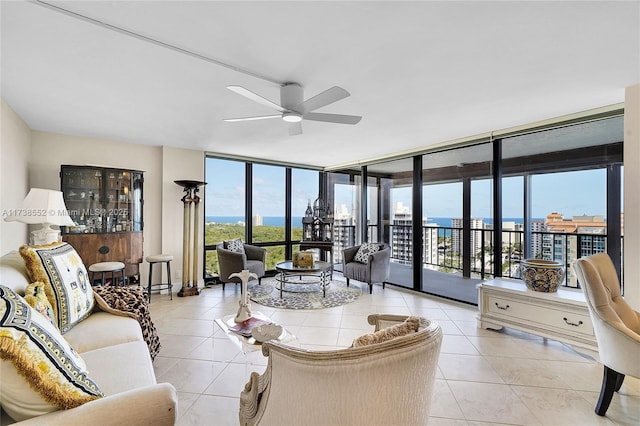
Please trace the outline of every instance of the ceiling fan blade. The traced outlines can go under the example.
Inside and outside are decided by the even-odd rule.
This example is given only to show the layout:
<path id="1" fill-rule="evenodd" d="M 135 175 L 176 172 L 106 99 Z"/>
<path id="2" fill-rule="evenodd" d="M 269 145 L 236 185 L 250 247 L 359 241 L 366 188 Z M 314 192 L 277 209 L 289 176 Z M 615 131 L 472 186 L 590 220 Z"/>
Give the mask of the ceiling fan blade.
<path id="1" fill-rule="evenodd" d="M 281 106 L 241 86 L 232 85 L 227 87 L 228 89 L 249 99 L 266 106 L 277 110 L 281 112 L 286 111 Z"/>
<path id="2" fill-rule="evenodd" d="M 345 115 L 339 114 L 317 113 L 307 113 L 303 115 L 303 119 L 318 121 L 329 122 L 343 124 L 357 124 L 361 120 L 362 116 Z"/>
<path id="3" fill-rule="evenodd" d="M 289 126 L 289 135 L 293 136 L 296 135 L 302 134 L 302 126 L 301 122 L 297 122 L 295 123 L 291 123 Z"/>
<path id="4" fill-rule="evenodd" d="M 249 121 L 266 119 L 277 118 L 281 118 L 280 114 L 276 115 L 258 116 L 249 117 L 235 118 L 224 119 L 224 121 L 228 122 L 232 122 Z"/>
<path id="5" fill-rule="evenodd" d="M 324 106 L 340 100 L 350 96 L 350 93 L 344 89 L 338 86 L 335 86 L 322 92 L 317 95 L 312 97 L 301 103 L 299 107 L 295 109 L 300 109 L 302 113 L 313 111 Z"/>

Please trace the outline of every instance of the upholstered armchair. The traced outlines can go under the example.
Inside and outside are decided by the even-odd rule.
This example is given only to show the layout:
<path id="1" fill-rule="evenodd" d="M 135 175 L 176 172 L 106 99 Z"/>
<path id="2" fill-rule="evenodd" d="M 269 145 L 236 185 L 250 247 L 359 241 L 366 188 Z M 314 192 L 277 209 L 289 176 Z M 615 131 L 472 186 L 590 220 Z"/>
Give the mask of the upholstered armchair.
<path id="1" fill-rule="evenodd" d="M 261 279 L 265 274 L 266 250 L 265 248 L 255 246 L 247 244 L 242 244 L 244 252 L 233 251 L 224 247 L 224 243 L 216 245 L 219 269 L 219 277 L 222 282 L 223 291 L 226 283 L 232 282 L 237 284 L 241 282 L 239 277 L 228 278 L 231 274 L 240 272 L 243 270 L 248 270 L 258 276 L 259 285 L 261 283 Z"/>
<path id="2" fill-rule="evenodd" d="M 253 372 L 240 397 L 240 425 L 247 425 L 393 425 L 425 425 L 428 419 L 442 337 L 442 331 L 437 322 L 420 318 L 418 331 L 378 343 L 332 351 L 311 351 L 290 347 L 274 341 L 263 343 L 262 352 L 269 359 L 264 375 Z M 401 323 L 407 317 L 392 315 L 370 315 L 367 320 L 378 330 L 387 326 Z"/>
<path id="3" fill-rule="evenodd" d="M 595 410 L 596 414 L 604 416 L 610 404 L 614 393 L 621 388 L 625 375 L 640 377 L 640 363 L 638 359 L 640 352 L 640 313 L 634 310 L 629 306 L 621 295 L 620 286 L 616 270 L 608 254 L 603 252 L 576 260 L 572 266 L 580 284 L 583 289 L 595 332 L 600 360 L 604 366 L 603 380 L 600 395 Z"/>
<path id="4" fill-rule="evenodd" d="M 381 283 L 384 290 L 385 284 L 389 277 L 390 248 L 383 244 L 378 244 L 381 248 L 379 251 L 362 256 L 357 256 L 362 244 L 343 250 L 343 276 L 346 278 L 347 286 L 349 286 L 350 279 L 367 283 L 371 294 L 374 283 Z"/>

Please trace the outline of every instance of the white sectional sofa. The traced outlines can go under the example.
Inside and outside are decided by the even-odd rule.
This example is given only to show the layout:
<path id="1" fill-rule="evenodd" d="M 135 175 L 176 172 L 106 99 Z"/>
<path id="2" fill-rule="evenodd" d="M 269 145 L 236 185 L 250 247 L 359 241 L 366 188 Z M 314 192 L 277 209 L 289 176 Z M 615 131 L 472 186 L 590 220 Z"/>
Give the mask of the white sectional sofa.
<path id="1" fill-rule="evenodd" d="M 140 326 L 135 319 L 94 310 L 91 314 L 65 333 L 63 337 L 77 352 L 86 364 L 86 368 L 92 380 L 97 383 L 104 396 L 71 409 L 61 409 L 18 422 L 17 424 L 94 425 L 174 425 L 177 415 L 177 395 L 174 387 L 167 383 L 157 384 L 152 362 L 147 345 L 143 338 Z M 22 296 L 30 281 L 22 257 L 16 250 L 0 257 L 0 285 L 7 287 Z M 3 423 L 11 423 L 12 419 L 8 416 L 5 407 L 11 402 L 6 400 L 1 402 L 3 406 Z M 2 362 L 2 369 L 12 368 L 11 363 L 6 360 Z M 0 370 L 0 377 L 4 375 Z"/>

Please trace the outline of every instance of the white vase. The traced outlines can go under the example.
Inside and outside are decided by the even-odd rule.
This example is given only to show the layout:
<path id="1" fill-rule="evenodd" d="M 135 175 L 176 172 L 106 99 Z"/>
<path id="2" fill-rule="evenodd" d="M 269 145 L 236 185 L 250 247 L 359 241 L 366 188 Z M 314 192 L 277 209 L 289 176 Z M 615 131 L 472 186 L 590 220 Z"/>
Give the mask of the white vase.
<path id="1" fill-rule="evenodd" d="M 242 296 L 239 302 L 239 308 L 236 316 L 234 320 L 237 324 L 245 321 L 251 318 L 251 305 L 249 299 L 247 284 L 250 278 L 258 279 L 257 275 L 247 270 L 243 270 L 239 273 L 234 273 L 229 276 L 229 278 L 235 277 L 239 277 L 241 280 L 241 288 Z"/>

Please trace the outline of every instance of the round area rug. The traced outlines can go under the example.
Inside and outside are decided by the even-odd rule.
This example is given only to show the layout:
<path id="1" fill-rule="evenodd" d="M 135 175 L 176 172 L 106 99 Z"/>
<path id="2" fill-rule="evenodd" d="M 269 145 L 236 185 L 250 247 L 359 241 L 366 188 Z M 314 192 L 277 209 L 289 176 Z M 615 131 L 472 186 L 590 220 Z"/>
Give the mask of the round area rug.
<path id="1" fill-rule="evenodd" d="M 292 309 L 317 309 L 333 307 L 343 305 L 355 301 L 362 293 L 361 289 L 357 286 L 346 287 L 346 283 L 341 281 L 333 280 L 326 289 L 326 297 L 324 297 L 320 286 L 317 281 L 317 277 L 310 277 L 308 278 L 303 276 L 302 280 L 296 279 L 296 284 L 287 283 L 280 299 L 280 283 L 274 278 L 263 279 L 261 285 L 255 283 L 248 288 L 251 301 L 261 305 L 277 308 Z M 314 281 L 305 282 L 306 279 Z M 291 276 L 287 279 L 291 280 Z"/>

